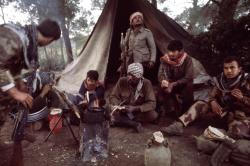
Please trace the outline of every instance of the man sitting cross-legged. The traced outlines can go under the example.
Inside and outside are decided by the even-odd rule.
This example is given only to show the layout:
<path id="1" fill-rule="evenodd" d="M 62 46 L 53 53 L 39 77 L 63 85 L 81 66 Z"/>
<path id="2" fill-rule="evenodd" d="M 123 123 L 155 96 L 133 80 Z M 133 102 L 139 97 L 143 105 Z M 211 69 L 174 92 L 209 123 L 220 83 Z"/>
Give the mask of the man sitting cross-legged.
<path id="1" fill-rule="evenodd" d="M 128 66 L 127 77 L 122 77 L 119 79 L 110 96 L 111 111 L 112 117 L 111 116 L 114 125 L 119 126 L 125 126 L 134 128 L 138 132 L 142 132 L 142 127 L 140 122 L 151 122 L 155 120 L 158 116 L 155 110 L 156 106 L 156 101 L 155 96 L 151 82 L 147 79 L 143 77 L 143 66 L 139 63 L 133 63 Z"/>

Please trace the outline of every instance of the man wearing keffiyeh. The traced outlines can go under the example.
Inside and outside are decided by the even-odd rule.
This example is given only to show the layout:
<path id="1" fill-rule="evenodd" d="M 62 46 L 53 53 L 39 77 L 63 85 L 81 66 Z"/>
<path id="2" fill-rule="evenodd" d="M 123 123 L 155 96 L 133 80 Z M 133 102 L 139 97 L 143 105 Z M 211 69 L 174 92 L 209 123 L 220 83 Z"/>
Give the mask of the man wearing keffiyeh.
<path id="1" fill-rule="evenodd" d="M 159 103 L 162 104 L 165 110 L 173 111 L 178 114 L 187 110 L 193 101 L 193 65 L 191 57 L 183 50 L 183 45 L 181 41 L 177 40 L 171 40 L 168 46 L 168 51 L 161 59 L 161 64 L 159 70 L 158 76 L 158 80 L 160 85 L 159 99 Z M 182 102 L 180 103 L 177 99 L 177 94 Z"/>
<path id="2" fill-rule="evenodd" d="M 156 101 L 155 96 L 151 82 L 147 79 L 143 77 L 143 66 L 139 63 L 133 63 L 128 66 L 127 77 L 122 77 L 119 79 L 110 96 L 111 112 L 118 106 L 123 106 L 113 114 L 112 121 L 114 125 L 119 126 L 125 126 L 134 128 L 137 132 L 141 132 L 142 130 L 141 122 L 151 122 L 155 120 L 158 116 L 155 110 L 156 106 Z"/>

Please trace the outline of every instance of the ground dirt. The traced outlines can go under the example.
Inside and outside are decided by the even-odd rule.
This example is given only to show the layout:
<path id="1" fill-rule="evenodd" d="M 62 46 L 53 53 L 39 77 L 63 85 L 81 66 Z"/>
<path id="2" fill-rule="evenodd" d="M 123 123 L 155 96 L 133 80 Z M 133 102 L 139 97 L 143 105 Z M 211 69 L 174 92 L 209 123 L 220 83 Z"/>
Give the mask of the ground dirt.
<path id="1" fill-rule="evenodd" d="M 109 139 L 109 157 L 105 161 L 101 161 L 89 163 L 84 163 L 76 157 L 78 146 L 75 142 L 67 127 L 65 125 L 58 135 L 52 135 L 47 142 L 43 142 L 49 131 L 44 129 L 34 133 L 37 137 L 36 142 L 32 144 L 24 141 L 23 144 L 23 160 L 25 166 L 78 166 L 83 165 L 88 166 L 92 165 L 109 166 L 144 166 L 144 151 L 146 147 L 147 141 L 152 135 L 153 132 L 159 130 L 160 126 L 169 125 L 173 120 L 167 117 L 161 124 L 143 124 L 145 132 L 139 134 L 134 132 L 133 129 L 121 128 L 110 128 Z M 194 135 L 200 135 L 205 128 L 207 124 L 201 121 L 185 129 L 184 136 L 168 137 L 169 142 L 172 154 L 172 166 L 209 166 L 210 156 L 197 151 L 194 140 L 191 136 Z M 9 164 L 12 153 L 12 148 L 0 147 L 0 166 L 8 166 Z M 13 124 L 12 120 L 9 119 L 5 124 L 0 133 L 0 141 L 3 143 L 9 140 Z M 73 129 L 77 136 L 78 136 L 79 127 L 73 125 Z M 234 166 L 229 161 L 222 166 Z"/>

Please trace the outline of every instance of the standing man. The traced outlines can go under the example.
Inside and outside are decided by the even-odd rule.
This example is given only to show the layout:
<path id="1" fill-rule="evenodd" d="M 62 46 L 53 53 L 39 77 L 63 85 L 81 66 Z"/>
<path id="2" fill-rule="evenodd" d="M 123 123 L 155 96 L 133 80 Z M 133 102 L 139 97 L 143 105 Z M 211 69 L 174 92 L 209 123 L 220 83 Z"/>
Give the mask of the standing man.
<path id="1" fill-rule="evenodd" d="M 51 43 L 51 42 L 60 38 L 61 32 L 60 28 L 57 22 L 49 19 L 46 19 L 37 26 L 33 25 L 27 25 L 23 27 L 11 24 L 0 25 L 0 93 L 5 93 L 9 95 L 11 99 L 13 99 L 21 103 L 24 107 L 28 108 L 32 108 L 33 99 L 31 95 L 27 93 L 22 92 L 15 87 L 14 81 L 13 77 L 19 74 L 23 68 L 31 68 L 38 65 L 38 46 L 45 46 Z M 8 106 L 9 102 L 8 100 L 4 100 L 3 99 L 4 103 L 1 102 L 2 97 L 0 98 L 1 106 L 1 111 L 6 110 Z"/>
<path id="2" fill-rule="evenodd" d="M 143 65 L 144 69 L 144 73 L 147 78 L 151 77 L 150 76 L 150 71 L 153 67 L 155 63 L 156 59 L 156 48 L 152 32 L 148 29 L 145 28 L 143 22 L 143 14 L 140 12 L 136 12 L 131 15 L 129 19 L 130 23 L 130 28 L 127 30 L 124 43 L 127 51 L 128 61 L 128 65 L 132 63 L 140 63 Z"/>
<path id="3" fill-rule="evenodd" d="M 31 68 L 32 65 L 38 65 L 38 49 L 37 51 L 38 46 L 45 46 L 51 43 L 51 42 L 60 38 L 61 32 L 60 28 L 57 22 L 49 19 L 46 19 L 37 26 L 33 25 L 27 25 L 23 27 L 18 26 L 10 24 L 5 24 L 0 26 L 0 87 L 2 92 L 5 92 L 11 96 L 11 97 L 20 102 L 26 107 L 31 107 L 33 98 L 29 94 L 18 91 L 13 82 L 13 76 L 19 74 L 22 68 Z"/>
<path id="4" fill-rule="evenodd" d="M 183 45 L 181 41 L 177 40 L 171 40 L 167 47 L 168 51 L 161 59 L 161 64 L 159 70 L 158 76 L 158 80 L 160 84 L 160 93 L 159 102 L 164 105 L 165 109 L 171 110 L 172 109 L 178 113 L 181 111 L 186 111 L 191 105 L 193 101 L 193 65 L 191 57 L 183 50 Z M 181 98 L 182 103 L 178 102 L 177 95 Z"/>
<path id="5" fill-rule="evenodd" d="M 111 112 L 111 118 L 114 124 L 118 126 L 125 126 L 134 128 L 137 132 L 141 132 L 142 130 L 141 122 L 151 122 L 155 120 L 158 116 L 155 110 L 156 106 L 156 101 L 155 96 L 151 82 L 147 79 L 143 77 L 143 66 L 139 63 L 133 63 L 128 66 L 127 76 L 119 79 L 110 96 Z"/>

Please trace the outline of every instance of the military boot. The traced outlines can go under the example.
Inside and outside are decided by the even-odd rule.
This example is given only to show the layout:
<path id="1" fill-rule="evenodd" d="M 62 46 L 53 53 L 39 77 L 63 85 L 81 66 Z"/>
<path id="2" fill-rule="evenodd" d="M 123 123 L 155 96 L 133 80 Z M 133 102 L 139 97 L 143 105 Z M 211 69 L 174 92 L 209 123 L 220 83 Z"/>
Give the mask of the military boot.
<path id="1" fill-rule="evenodd" d="M 168 135 L 181 135 L 183 134 L 183 130 L 184 126 L 181 122 L 175 122 L 173 123 L 167 127 L 163 127 L 159 130 L 161 130 L 163 134 Z"/>

